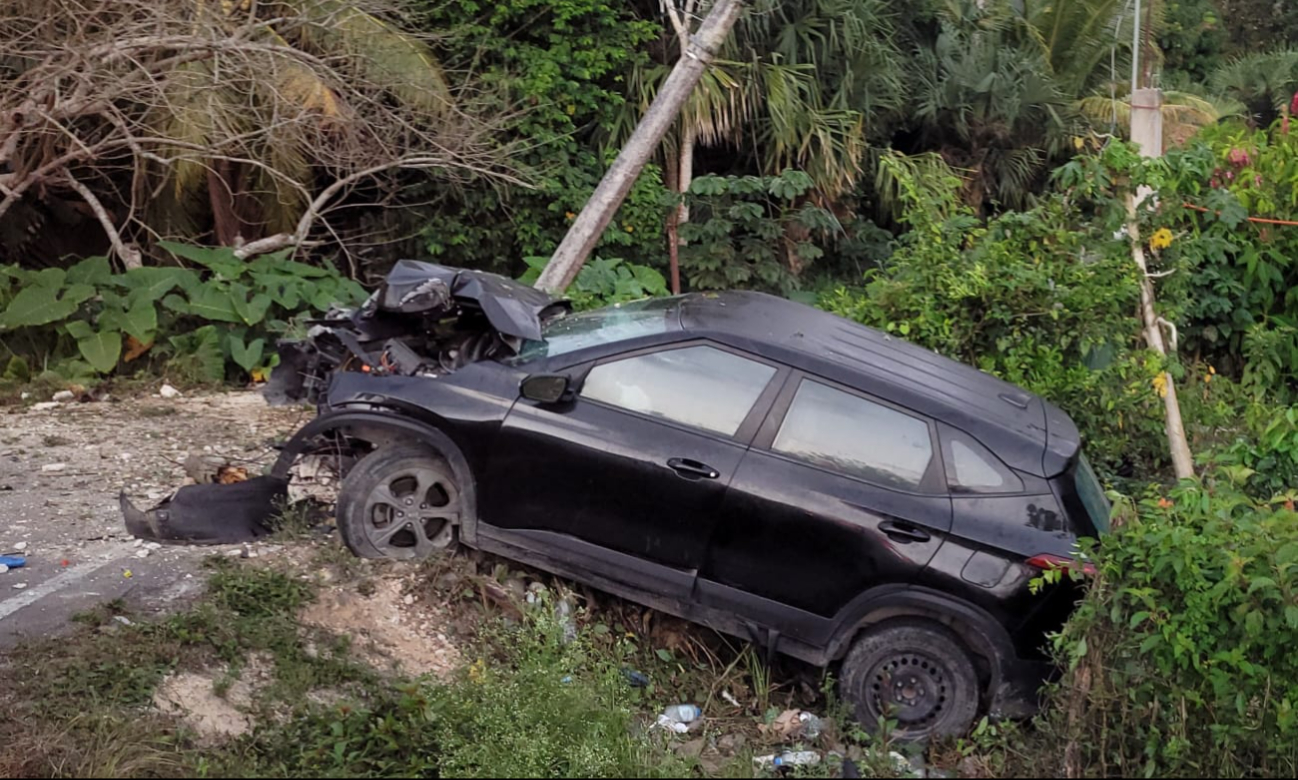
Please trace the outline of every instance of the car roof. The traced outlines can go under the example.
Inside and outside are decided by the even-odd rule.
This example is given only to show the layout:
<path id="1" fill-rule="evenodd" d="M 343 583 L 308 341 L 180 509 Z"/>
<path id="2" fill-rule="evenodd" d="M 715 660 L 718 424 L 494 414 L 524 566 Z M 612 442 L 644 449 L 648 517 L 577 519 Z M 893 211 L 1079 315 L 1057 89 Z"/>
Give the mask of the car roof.
<path id="1" fill-rule="evenodd" d="M 743 291 L 698 293 L 680 296 L 680 326 L 683 332 L 719 335 L 723 341 L 742 342 L 759 354 L 765 354 L 826 378 L 890 400 L 969 432 L 1014 468 L 1047 477 L 1062 471 L 1079 448 L 1079 434 L 1067 415 L 1030 392 L 981 371 L 891 335 L 801 303 L 762 293 Z"/>

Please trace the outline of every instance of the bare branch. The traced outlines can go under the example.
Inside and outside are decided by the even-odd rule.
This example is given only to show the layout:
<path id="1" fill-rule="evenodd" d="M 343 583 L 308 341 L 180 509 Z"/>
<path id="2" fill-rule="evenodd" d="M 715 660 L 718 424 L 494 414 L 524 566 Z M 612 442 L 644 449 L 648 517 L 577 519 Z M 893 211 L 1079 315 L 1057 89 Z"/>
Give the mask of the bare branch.
<path id="1" fill-rule="evenodd" d="M 100 201 L 88 187 L 69 175 L 67 179 L 69 186 L 81 196 L 89 206 L 101 224 L 111 243 L 115 253 L 126 269 L 138 268 L 142 265 L 140 252 L 138 248 L 126 245 L 107 211 Z"/>

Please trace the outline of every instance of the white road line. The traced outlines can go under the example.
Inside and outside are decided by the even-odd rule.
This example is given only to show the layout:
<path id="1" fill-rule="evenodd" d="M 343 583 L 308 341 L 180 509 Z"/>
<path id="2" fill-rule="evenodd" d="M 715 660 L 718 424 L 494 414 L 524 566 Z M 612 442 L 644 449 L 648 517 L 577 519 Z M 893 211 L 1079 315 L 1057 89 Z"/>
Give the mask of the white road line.
<path id="1" fill-rule="evenodd" d="M 0 621 L 18 611 L 38 601 L 46 596 L 58 591 L 119 560 L 114 558 L 98 563 L 87 563 L 72 567 L 64 571 L 38 586 L 29 589 L 16 596 L 0 601 Z"/>

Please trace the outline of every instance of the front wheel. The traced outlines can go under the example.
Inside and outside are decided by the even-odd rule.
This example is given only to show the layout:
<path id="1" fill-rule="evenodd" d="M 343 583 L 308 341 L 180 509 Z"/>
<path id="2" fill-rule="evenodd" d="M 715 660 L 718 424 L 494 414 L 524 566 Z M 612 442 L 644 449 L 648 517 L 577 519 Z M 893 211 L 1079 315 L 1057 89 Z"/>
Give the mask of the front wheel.
<path id="1" fill-rule="evenodd" d="M 352 552 L 361 557 L 406 560 L 423 559 L 450 546 L 461 518 L 462 506 L 460 488 L 448 464 L 428 450 L 414 445 L 398 444 L 380 448 L 366 456 L 352 468 L 342 482 L 337 505 L 337 522 L 343 541 Z"/>
<path id="2" fill-rule="evenodd" d="M 881 720 L 895 723 L 892 737 L 906 741 L 921 741 L 936 736 L 962 736 L 968 731 L 977 715 L 980 697 L 979 681 L 972 659 L 957 635 L 939 623 L 921 620 L 894 620 L 872 627 L 857 640 L 843 663 L 842 688 L 845 699 L 852 704 L 858 722 L 866 729 L 878 729 Z"/>

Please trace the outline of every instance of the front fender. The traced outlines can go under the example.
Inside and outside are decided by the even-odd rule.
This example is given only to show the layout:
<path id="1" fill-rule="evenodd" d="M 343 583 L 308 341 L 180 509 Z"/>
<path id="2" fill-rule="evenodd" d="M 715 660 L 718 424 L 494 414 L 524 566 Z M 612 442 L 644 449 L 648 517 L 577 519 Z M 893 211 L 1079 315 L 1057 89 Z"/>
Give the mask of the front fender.
<path id="1" fill-rule="evenodd" d="M 427 446 L 448 462 L 460 487 L 464 508 L 459 531 L 461 540 L 473 547 L 477 542 L 477 519 L 476 482 L 468 462 L 460 448 L 443 432 L 423 421 L 402 414 L 399 410 L 368 407 L 362 410 L 352 409 L 344 406 L 325 412 L 299 430 L 284 446 L 272 470 L 272 475 L 281 479 L 288 479 L 291 466 L 320 436 L 338 434 L 379 445 L 395 441 L 417 442 Z"/>

